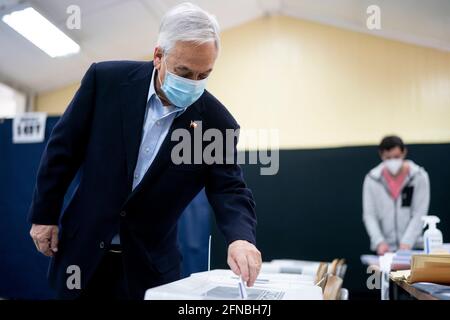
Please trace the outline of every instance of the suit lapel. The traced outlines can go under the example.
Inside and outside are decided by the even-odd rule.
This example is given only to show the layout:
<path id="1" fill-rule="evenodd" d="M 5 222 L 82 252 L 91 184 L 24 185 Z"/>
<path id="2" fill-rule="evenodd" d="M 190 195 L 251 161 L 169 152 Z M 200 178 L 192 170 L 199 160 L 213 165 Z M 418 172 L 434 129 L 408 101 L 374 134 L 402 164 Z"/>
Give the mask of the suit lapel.
<path id="1" fill-rule="evenodd" d="M 152 72 L 153 72 L 153 62 L 144 64 L 130 74 L 128 81 L 122 84 L 121 89 L 121 111 L 123 136 L 126 155 L 128 182 L 129 189 L 131 190 L 133 174 L 136 163 L 142 137 L 142 133 L 147 102 L 147 99 Z"/>
<path id="2" fill-rule="evenodd" d="M 129 197 L 130 198 L 151 180 L 163 172 L 166 167 L 171 163 L 171 153 L 174 146 L 180 142 L 177 141 L 172 141 L 171 138 L 173 132 L 178 129 L 184 129 L 189 130 L 192 134 L 192 129 L 190 126 L 191 121 L 202 121 L 201 113 L 199 111 L 200 101 L 197 101 L 182 114 L 179 117 L 175 118 L 154 160 L 137 187 L 132 192 Z M 193 136 L 191 140 L 193 143 Z"/>
<path id="3" fill-rule="evenodd" d="M 122 84 L 121 91 L 121 105 L 122 127 L 126 155 L 128 186 L 128 190 L 132 190 L 133 177 L 141 142 L 149 88 L 153 71 L 153 61 L 145 64 L 131 72 L 127 81 Z M 127 201 L 137 192 L 139 191 L 146 182 L 161 173 L 166 166 L 171 162 L 171 148 L 179 142 L 170 140 L 174 130 L 183 128 L 190 130 L 190 123 L 192 120 L 197 121 L 201 121 L 202 105 L 202 97 L 183 113 L 178 117 L 175 118 L 153 162 L 140 183 L 129 195 Z"/>

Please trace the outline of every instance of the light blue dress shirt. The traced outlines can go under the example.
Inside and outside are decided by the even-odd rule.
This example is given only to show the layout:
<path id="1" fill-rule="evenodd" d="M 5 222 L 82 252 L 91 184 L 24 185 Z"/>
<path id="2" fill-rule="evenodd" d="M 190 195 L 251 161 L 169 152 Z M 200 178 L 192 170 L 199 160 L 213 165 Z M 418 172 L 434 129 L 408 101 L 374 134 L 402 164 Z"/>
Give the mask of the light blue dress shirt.
<path id="1" fill-rule="evenodd" d="M 154 81 L 156 73 L 156 69 L 154 69 L 152 76 L 147 100 L 147 104 L 141 142 L 136 166 L 134 172 L 132 188 L 135 189 L 139 184 L 154 160 L 163 142 L 166 137 L 174 119 L 186 110 L 171 106 L 164 106 L 156 93 Z M 116 234 L 112 240 L 111 244 L 120 244 L 120 239 L 119 234 Z"/>

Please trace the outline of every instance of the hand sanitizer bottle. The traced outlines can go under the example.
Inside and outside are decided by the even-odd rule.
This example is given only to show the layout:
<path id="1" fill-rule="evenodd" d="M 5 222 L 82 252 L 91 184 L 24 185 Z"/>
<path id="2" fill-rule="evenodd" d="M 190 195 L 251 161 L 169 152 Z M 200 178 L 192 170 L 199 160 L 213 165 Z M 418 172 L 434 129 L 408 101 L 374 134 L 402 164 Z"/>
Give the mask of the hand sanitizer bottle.
<path id="1" fill-rule="evenodd" d="M 436 228 L 436 224 L 440 222 L 440 219 L 436 216 L 423 216 L 422 219 L 424 222 L 424 227 L 429 226 L 429 227 L 424 233 L 424 250 L 426 254 L 438 252 L 442 249 L 443 243 L 443 239 L 442 232 Z"/>

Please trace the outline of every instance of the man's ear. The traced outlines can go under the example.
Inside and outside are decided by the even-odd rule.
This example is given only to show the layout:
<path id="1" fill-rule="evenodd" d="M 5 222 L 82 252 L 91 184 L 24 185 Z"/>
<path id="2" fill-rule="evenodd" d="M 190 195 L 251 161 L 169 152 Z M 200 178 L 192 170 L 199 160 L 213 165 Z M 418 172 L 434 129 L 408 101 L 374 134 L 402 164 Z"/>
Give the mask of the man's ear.
<path id="1" fill-rule="evenodd" d="M 405 146 L 403 154 L 405 159 L 406 159 L 408 152 L 408 150 Z"/>
<path id="2" fill-rule="evenodd" d="M 160 70 L 162 57 L 163 55 L 163 50 L 159 47 L 155 47 L 154 52 L 154 56 L 153 61 L 154 65 L 157 70 Z"/>

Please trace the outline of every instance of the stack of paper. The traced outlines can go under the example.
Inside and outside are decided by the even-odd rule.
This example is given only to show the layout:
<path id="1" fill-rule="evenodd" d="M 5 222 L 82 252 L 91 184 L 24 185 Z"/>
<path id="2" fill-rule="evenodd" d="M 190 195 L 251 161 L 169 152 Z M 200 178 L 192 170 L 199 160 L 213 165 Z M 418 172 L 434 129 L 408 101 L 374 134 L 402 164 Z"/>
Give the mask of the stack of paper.
<path id="1" fill-rule="evenodd" d="M 411 273 L 409 279 L 408 279 L 410 283 L 421 282 L 430 282 L 442 284 L 450 284 L 450 255 L 428 254 L 430 255 L 416 255 L 412 257 L 411 269 Z"/>
<path id="2" fill-rule="evenodd" d="M 411 268 L 411 259 L 413 255 L 419 255 L 424 254 L 423 250 L 398 250 L 395 254 L 392 263 L 391 270 L 403 270 Z M 361 255 L 361 262 L 366 265 L 379 265 L 379 256 L 375 255 Z M 450 254 L 450 244 L 443 244 L 442 251 Z"/>
<path id="3" fill-rule="evenodd" d="M 402 270 L 409 269 L 411 264 L 411 258 L 413 254 L 420 254 L 424 252 L 418 251 L 406 250 L 408 251 L 397 251 L 394 256 L 392 261 L 391 270 Z M 361 255 L 361 262 L 366 265 L 372 265 L 379 266 L 379 256 L 375 255 Z"/>
<path id="4" fill-rule="evenodd" d="M 400 270 L 396 271 L 392 271 L 390 274 L 390 276 L 393 280 L 398 281 L 407 281 L 410 275 L 411 271 L 412 270 Z"/>
<path id="5" fill-rule="evenodd" d="M 429 255 L 421 254 L 423 255 L 413 255 L 412 257 L 411 270 L 397 271 L 391 273 L 391 278 L 398 281 L 405 281 L 409 283 L 426 282 L 444 284 L 450 284 L 450 255 L 429 254 Z"/>
<path id="6" fill-rule="evenodd" d="M 262 272 L 261 273 L 256 280 L 254 284 L 259 284 L 264 285 L 267 287 L 272 287 L 295 288 L 300 285 L 313 285 L 314 280 L 313 276 L 306 275 L 290 274 L 269 274 Z M 197 273 L 192 274 L 191 277 L 207 277 L 210 281 L 219 282 L 236 281 L 240 278 L 229 270 L 217 269 L 216 270 L 208 271 Z"/>
<path id="7" fill-rule="evenodd" d="M 420 282 L 412 285 L 412 286 L 433 296 L 440 300 L 450 300 L 450 286 L 442 285 L 431 283 L 424 282 Z"/>
<path id="8" fill-rule="evenodd" d="M 262 265 L 261 271 L 267 273 L 297 274 L 314 277 L 317 273 L 320 263 L 321 262 L 315 262 L 299 260 L 281 259 L 277 259 L 270 262 L 264 262 Z"/>
<path id="9" fill-rule="evenodd" d="M 305 277 L 311 277 L 311 279 L 315 279 L 316 275 L 318 274 L 320 265 L 324 263 L 320 262 L 314 261 L 297 260 L 287 259 L 276 259 L 269 262 L 264 262 L 262 265 L 261 271 L 267 273 L 297 274 L 301 275 Z M 344 259 L 335 259 L 330 263 L 326 263 L 327 267 L 326 273 L 334 274 L 337 275 L 343 279 L 345 275 L 347 266 Z"/>
<path id="10" fill-rule="evenodd" d="M 147 290 L 145 296 L 145 300 L 234 300 L 241 299 L 238 287 L 239 278 L 229 270 L 213 270 L 208 272 L 196 273 L 187 278 L 161 286 Z M 312 284 L 312 279 L 303 277 L 299 275 L 281 274 L 269 274 L 261 273 L 258 277 L 253 287 L 247 289 L 248 300 L 322 300 L 323 296 L 321 288 Z"/>

